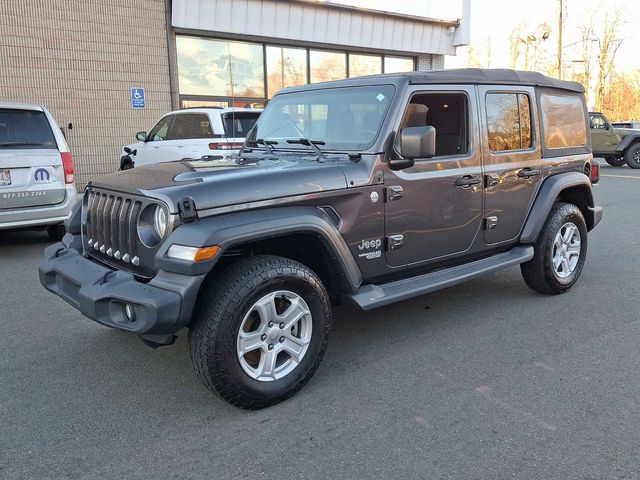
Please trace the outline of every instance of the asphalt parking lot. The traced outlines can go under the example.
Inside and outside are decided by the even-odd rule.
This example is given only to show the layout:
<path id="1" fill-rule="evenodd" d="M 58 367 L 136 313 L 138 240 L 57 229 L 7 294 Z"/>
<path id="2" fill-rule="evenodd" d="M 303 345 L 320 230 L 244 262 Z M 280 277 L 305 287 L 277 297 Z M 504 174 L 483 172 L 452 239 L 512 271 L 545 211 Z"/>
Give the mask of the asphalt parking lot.
<path id="1" fill-rule="evenodd" d="M 367 313 L 338 308 L 326 357 L 311 383 L 292 399 L 269 409 L 250 413 L 227 405 L 199 384 L 190 366 L 184 333 L 174 346 L 152 351 L 133 336 L 94 324 L 38 284 L 36 264 L 48 240 L 43 232 L 0 233 L 0 328 L 0 479 L 72 478 L 77 479 L 187 478 L 368 478 L 490 479 L 500 478 L 583 479 L 636 478 L 640 475 L 640 327 L 638 277 L 640 273 L 640 171 L 603 167 L 596 201 L 605 208 L 603 223 L 589 236 L 588 259 L 579 283 L 567 294 L 549 298 L 528 290 L 516 268 L 440 292 Z"/>

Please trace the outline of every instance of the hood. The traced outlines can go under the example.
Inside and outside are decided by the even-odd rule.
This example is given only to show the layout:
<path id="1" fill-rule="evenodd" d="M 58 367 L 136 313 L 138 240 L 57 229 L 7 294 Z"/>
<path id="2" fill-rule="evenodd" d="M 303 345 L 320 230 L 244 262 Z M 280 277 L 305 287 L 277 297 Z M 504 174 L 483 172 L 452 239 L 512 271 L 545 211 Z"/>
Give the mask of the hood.
<path id="1" fill-rule="evenodd" d="M 617 127 L 618 128 L 614 128 L 615 133 L 619 134 L 624 136 L 632 134 L 636 134 L 634 135 L 640 134 L 640 129 L 623 128 Z"/>
<path id="2" fill-rule="evenodd" d="M 243 204 L 258 201 L 346 188 L 347 182 L 341 165 L 350 163 L 346 155 L 323 158 L 319 162 L 315 155 L 295 153 L 291 154 L 278 152 L 278 155 L 253 156 L 242 159 L 238 157 L 217 158 L 210 160 L 176 161 L 134 168 L 98 178 L 89 184 L 96 187 L 158 198 L 169 205 L 173 213 L 177 213 L 177 203 L 186 196 L 192 198 L 198 211 L 217 207 Z"/>

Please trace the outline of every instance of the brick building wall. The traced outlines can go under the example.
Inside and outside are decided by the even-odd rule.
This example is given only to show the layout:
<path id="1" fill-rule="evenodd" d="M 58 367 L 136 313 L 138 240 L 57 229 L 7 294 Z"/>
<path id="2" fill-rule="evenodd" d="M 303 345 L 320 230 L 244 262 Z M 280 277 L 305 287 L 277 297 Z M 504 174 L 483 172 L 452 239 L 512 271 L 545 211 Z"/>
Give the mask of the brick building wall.
<path id="1" fill-rule="evenodd" d="M 135 131 L 151 129 L 157 118 L 171 109 L 171 99 L 165 9 L 165 0 L 0 0 L 0 100 L 39 103 L 48 108 L 64 130 L 75 161 L 79 188 L 93 177 L 118 170 L 121 146 L 134 142 Z M 145 88 L 146 106 L 145 110 L 134 110 L 130 103 L 130 90 L 133 86 Z"/>

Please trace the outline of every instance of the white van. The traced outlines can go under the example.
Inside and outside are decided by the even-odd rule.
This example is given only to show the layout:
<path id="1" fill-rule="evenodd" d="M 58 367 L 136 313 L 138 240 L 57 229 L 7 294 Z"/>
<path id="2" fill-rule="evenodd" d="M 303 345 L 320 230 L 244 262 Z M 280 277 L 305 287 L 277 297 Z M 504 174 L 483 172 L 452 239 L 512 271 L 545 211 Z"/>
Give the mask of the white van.
<path id="1" fill-rule="evenodd" d="M 227 156 L 237 153 L 244 143 L 247 132 L 252 128 L 262 111 L 261 109 L 245 108 L 190 108 L 170 112 L 164 115 L 149 132 L 143 131 L 136 133 L 136 139 L 140 142 L 124 146 L 120 164 L 120 171 L 138 166 L 184 159 L 198 159 L 207 155 Z"/>
<path id="2" fill-rule="evenodd" d="M 40 105 L 17 103 L 0 102 L 0 230 L 28 227 L 46 226 L 51 240 L 59 240 L 64 234 L 63 222 L 77 199 L 73 160 L 62 132 L 50 113 Z"/>

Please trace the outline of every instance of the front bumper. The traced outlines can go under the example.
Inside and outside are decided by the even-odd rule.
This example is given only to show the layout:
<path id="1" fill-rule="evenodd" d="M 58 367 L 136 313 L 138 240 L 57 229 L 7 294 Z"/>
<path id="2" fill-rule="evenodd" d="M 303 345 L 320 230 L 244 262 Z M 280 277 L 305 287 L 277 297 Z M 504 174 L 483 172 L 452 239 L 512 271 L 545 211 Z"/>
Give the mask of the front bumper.
<path id="1" fill-rule="evenodd" d="M 54 293 L 73 306 L 89 318 L 104 325 L 144 335 L 165 335 L 174 333 L 189 322 L 198 291 L 205 275 L 189 276 L 161 270 L 149 283 L 140 282 L 129 272 L 113 270 L 82 256 L 81 252 L 62 243 L 56 243 L 45 249 L 44 257 L 39 264 L 39 273 L 41 284 L 48 290 Z M 130 304 L 134 312 L 133 319 L 126 318 L 125 304 Z"/>

